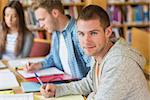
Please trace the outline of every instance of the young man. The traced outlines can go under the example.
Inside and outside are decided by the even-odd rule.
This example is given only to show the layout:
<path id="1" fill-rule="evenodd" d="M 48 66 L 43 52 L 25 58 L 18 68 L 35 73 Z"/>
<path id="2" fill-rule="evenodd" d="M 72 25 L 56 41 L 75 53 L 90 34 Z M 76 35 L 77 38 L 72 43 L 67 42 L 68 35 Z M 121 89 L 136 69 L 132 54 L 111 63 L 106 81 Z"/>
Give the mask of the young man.
<path id="1" fill-rule="evenodd" d="M 35 63 L 37 64 L 32 64 L 29 66 L 25 67 L 25 70 L 30 72 L 31 71 L 35 71 L 44 68 L 55 66 L 59 69 L 74 77 L 79 78 L 85 77 L 90 68 L 90 57 L 89 57 L 86 55 L 84 53 L 79 44 L 79 42 L 77 36 L 76 26 L 75 19 L 74 19 L 69 16 L 64 15 L 64 10 L 61 0 L 35 0 L 33 7 L 35 11 L 35 15 L 41 27 L 45 29 L 50 33 L 52 33 L 52 41 L 50 54 L 45 58 L 43 62 Z"/>
<path id="2" fill-rule="evenodd" d="M 150 96 L 148 89 L 147 83 L 143 73 L 143 68 L 145 63 L 145 59 L 138 52 L 127 45 L 126 42 L 121 39 L 117 40 L 114 44 L 111 41 L 110 37 L 112 33 L 112 31 L 108 15 L 101 7 L 94 5 L 89 5 L 82 10 L 80 15 L 77 21 L 78 35 L 80 43 L 86 54 L 87 54 L 94 57 L 94 62 L 93 66 L 90 71 L 86 77 L 79 81 L 58 85 L 49 84 L 41 86 L 41 93 L 46 97 L 56 97 L 66 95 L 81 94 L 87 96 L 87 100 L 149 100 Z"/>

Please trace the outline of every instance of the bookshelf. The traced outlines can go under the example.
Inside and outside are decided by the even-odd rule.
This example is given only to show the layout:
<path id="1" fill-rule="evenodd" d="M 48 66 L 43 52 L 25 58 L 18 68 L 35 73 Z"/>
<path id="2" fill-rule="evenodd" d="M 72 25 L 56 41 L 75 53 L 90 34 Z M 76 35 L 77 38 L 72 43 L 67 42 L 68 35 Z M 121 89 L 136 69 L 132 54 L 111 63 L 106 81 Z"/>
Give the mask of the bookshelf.
<path id="1" fill-rule="evenodd" d="M 64 4 L 65 14 L 67 15 L 71 15 L 72 17 L 77 18 L 79 13 L 80 13 L 81 9 L 87 4 L 82 0 L 62 0 L 63 6 Z"/>
<path id="2" fill-rule="evenodd" d="M 87 5 L 91 4 L 95 4 L 101 6 L 105 9 L 106 9 L 106 0 L 62 0 L 63 6 L 64 4 L 65 12 L 65 13 L 70 15 L 74 17 L 75 18 L 77 18 L 82 8 Z"/>
<path id="3" fill-rule="evenodd" d="M 73 16 L 75 18 L 79 17 L 78 16 L 78 15 L 83 7 L 90 4 L 95 4 L 100 5 L 105 8 L 106 8 L 106 1 L 104 0 L 100 1 L 102 0 L 61 0 L 64 6 L 65 10 L 65 14 L 67 14 Z M 34 10 L 33 12 L 31 8 L 32 0 L 19 0 L 23 5 L 25 13 L 26 23 L 29 29 L 35 33 L 35 34 L 37 38 L 37 33 L 41 32 L 45 33 L 44 29 L 38 27 L 40 26 L 36 23 L 36 20 L 34 14 Z M 5 3 L 0 3 L 1 4 L 4 6 L 5 4 L 6 3 L 12 0 L 1 0 L 0 2 L 5 1 Z M 46 39 L 50 40 L 50 36 L 48 36 L 47 34 L 45 35 L 49 37 L 48 38 L 46 37 Z M 39 39 L 39 36 L 38 37 Z"/>
<path id="4" fill-rule="evenodd" d="M 0 21 L 2 18 L 2 12 L 5 5 L 7 4 L 8 0 L 0 0 Z"/>
<path id="5" fill-rule="evenodd" d="M 104 8 L 106 8 L 106 0 L 61 0 L 64 6 L 65 10 L 65 14 L 68 14 L 74 17 L 74 18 L 78 18 L 77 17 L 83 7 L 90 4 L 96 4 L 102 6 Z M 37 33 L 41 33 L 41 32 L 45 33 L 47 32 L 43 29 L 38 27 L 40 26 L 36 23 L 36 22 L 34 14 L 34 10 L 33 12 L 31 8 L 32 0 L 19 0 L 23 5 L 25 13 L 26 23 L 28 27 L 35 35 L 35 37 L 41 38 L 38 35 L 37 37 Z M 4 6 L 5 6 L 7 2 L 11 1 L 13 0 L 0 0 L 0 11 L 1 13 Z M 45 39 L 50 40 L 51 36 L 52 35 L 45 34 L 47 35 L 43 34 L 45 35 L 41 37 L 45 37 Z"/>
<path id="6" fill-rule="evenodd" d="M 111 19 L 113 28 L 118 28 L 116 29 L 121 30 L 121 36 L 125 37 L 126 40 L 130 43 L 131 43 L 131 34 L 130 30 L 134 27 L 140 28 L 145 30 L 149 32 L 150 30 L 150 1 L 148 0 L 107 0 L 107 10 L 110 14 L 111 17 L 109 18 Z"/>

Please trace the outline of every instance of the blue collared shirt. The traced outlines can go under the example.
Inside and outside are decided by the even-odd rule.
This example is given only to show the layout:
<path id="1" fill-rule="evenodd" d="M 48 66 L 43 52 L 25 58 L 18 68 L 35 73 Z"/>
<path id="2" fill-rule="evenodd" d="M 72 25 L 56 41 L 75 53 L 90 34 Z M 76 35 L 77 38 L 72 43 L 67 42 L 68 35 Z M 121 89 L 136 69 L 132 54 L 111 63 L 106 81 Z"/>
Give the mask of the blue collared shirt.
<path id="1" fill-rule="evenodd" d="M 90 69 L 91 63 L 91 58 L 88 56 L 84 54 L 83 49 L 81 49 L 77 36 L 77 32 L 75 19 L 71 18 L 69 22 L 67 27 L 65 28 L 63 32 L 62 31 L 65 40 L 68 52 L 68 61 L 72 75 L 73 75 L 73 77 L 79 78 L 83 78 L 87 74 Z M 49 54 L 47 56 L 43 61 L 42 64 L 44 69 L 45 68 L 46 68 L 54 66 L 63 71 L 63 69 L 60 58 L 59 53 L 59 34 L 61 34 L 60 32 L 56 31 L 52 33 L 52 39 L 51 50 Z"/>

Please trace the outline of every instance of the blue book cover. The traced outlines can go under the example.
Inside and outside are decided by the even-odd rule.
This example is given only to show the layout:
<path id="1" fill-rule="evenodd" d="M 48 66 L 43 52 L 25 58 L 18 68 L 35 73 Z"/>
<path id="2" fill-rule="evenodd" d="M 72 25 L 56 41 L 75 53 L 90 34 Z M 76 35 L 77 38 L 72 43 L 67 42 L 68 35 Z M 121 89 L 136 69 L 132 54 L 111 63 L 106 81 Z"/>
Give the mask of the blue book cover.
<path id="1" fill-rule="evenodd" d="M 133 21 L 138 22 L 142 22 L 143 20 L 143 10 L 142 6 L 136 6 L 135 8 L 135 12 L 134 17 L 135 15 L 135 20 Z"/>
<path id="2" fill-rule="evenodd" d="M 40 86 L 42 86 L 38 83 L 34 82 L 22 82 L 21 85 L 22 91 L 25 92 L 39 92 L 40 90 Z"/>

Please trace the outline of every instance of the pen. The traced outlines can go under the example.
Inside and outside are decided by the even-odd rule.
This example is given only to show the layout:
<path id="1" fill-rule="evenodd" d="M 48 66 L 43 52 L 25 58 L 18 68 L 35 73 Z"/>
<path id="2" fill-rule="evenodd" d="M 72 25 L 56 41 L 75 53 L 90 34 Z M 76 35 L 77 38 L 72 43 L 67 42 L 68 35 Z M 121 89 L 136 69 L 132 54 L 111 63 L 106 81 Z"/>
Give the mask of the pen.
<path id="1" fill-rule="evenodd" d="M 36 78 L 39 82 L 42 86 L 43 84 L 43 83 L 40 79 L 38 75 L 35 73 L 34 73 L 36 77 Z"/>
<path id="2" fill-rule="evenodd" d="M 21 66 L 17 67 L 14 68 L 17 70 L 23 70 L 23 67 Z"/>

